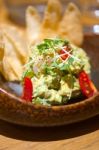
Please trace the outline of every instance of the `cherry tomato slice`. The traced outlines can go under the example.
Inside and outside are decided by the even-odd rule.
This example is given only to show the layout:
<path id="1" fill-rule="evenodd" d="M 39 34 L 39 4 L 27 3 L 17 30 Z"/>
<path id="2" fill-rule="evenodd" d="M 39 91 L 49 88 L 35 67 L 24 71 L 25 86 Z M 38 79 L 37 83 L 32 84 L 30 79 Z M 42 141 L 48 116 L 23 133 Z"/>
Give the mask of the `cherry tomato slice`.
<path id="1" fill-rule="evenodd" d="M 66 59 L 68 56 L 69 55 L 65 53 L 65 51 L 69 51 L 70 49 L 66 46 L 65 45 L 64 50 L 60 50 L 59 53 L 60 54 L 62 59 L 65 60 L 66 60 Z M 63 54 L 64 54 L 64 55 L 63 56 Z"/>
<path id="2" fill-rule="evenodd" d="M 23 92 L 22 99 L 27 100 L 25 101 L 30 101 L 31 102 L 32 101 L 33 87 L 31 79 L 29 77 L 25 77 L 24 79 L 24 83 Z"/>
<path id="3" fill-rule="evenodd" d="M 94 85 L 92 81 L 90 79 L 88 75 L 85 71 L 81 71 L 83 72 L 80 72 L 79 77 L 79 82 L 81 90 L 84 95 L 89 98 L 90 97 L 94 95 L 97 91 L 97 90 Z"/>

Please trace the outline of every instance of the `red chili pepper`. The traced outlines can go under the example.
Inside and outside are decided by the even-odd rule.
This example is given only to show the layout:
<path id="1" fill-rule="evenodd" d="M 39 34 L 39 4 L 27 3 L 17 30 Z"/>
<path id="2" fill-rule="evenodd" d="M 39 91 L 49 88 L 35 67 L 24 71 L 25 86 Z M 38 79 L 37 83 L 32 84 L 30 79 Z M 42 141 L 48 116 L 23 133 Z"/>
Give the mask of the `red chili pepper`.
<path id="1" fill-rule="evenodd" d="M 64 50 L 60 50 L 59 53 L 60 54 L 62 59 L 65 60 L 66 60 L 66 59 L 68 56 L 69 55 L 65 53 L 65 51 L 69 51 L 70 49 L 66 46 L 65 45 Z M 64 54 L 64 55 L 63 56 L 63 54 Z"/>
<path id="2" fill-rule="evenodd" d="M 29 77 L 25 77 L 24 79 L 24 83 L 23 92 L 22 99 L 27 100 L 25 101 L 30 101 L 31 102 L 32 101 L 33 87 L 31 79 Z"/>
<path id="3" fill-rule="evenodd" d="M 89 98 L 90 97 L 94 95 L 97 91 L 97 90 L 93 83 L 90 79 L 88 75 L 85 71 L 81 71 L 83 72 L 80 72 L 79 77 L 79 82 L 81 90 L 84 95 Z"/>

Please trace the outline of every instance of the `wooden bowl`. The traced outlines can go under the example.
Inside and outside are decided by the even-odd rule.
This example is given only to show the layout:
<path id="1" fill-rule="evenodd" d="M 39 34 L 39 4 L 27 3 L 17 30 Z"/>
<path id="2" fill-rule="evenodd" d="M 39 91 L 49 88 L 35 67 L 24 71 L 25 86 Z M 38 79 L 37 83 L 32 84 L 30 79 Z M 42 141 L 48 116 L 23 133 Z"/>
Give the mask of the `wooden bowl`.
<path id="1" fill-rule="evenodd" d="M 1 89 L 0 87 L 0 119 L 13 123 L 21 125 L 29 126 L 33 126 L 37 127 L 42 126 L 42 127 L 47 126 L 56 126 L 61 125 L 68 124 L 81 121 L 97 115 L 99 114 L 99 92 L 92 97 L 88 99 L 84 99 L 82 100 L 78 99 L 73 103 L 67 105 L 59 106 L 45 107 L 47 106 L 35 106 L 31 103 L 27 103 L 22 101 L 15 92 L 11 90 L 11 87 L 14 91 L 15 90 L 15 86 L 10 86 L 9 88 L 9 84 L 2 80 L 0 82 Z M 99 35 L 86 35 L 85 38 L 84 42 L 82 46 L 85 49 L 89 56 L 91 60 L 92 66 L 92 77 L 98 89 L 99 89 L 99 64 Z"/>

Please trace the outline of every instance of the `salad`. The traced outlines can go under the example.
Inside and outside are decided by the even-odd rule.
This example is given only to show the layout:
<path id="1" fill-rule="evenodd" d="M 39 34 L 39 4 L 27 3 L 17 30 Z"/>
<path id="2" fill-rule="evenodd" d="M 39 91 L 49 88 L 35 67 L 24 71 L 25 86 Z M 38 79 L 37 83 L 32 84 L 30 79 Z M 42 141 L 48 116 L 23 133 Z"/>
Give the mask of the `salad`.
<path id="1" fill-rule="evenodd" d="M 33 104 L 48 105 L 46 106 L 57 105 L 63 105 L 67 103 L 72 99 L 78 97 L 79 97 L 83 94 L 84 96 L 89 97 L 93 96 L 96 91 L 97 91 L 89 76 L 90 76 L 91 68 L 88 57 L 84 50 L 80 48 L 75 46 L 67 40 L 59 39 L 60 38 L 56 38 L 52 39 L 44 39 L 41 43 L 36 45 L 37 46 L 31 46 L 31 54 L 28 62 L 25 66 L 24 70 L 25 70 L 22 77 L 23 89 L 23 93 L 22 97 L 24 100 L 32 102 Z"/>

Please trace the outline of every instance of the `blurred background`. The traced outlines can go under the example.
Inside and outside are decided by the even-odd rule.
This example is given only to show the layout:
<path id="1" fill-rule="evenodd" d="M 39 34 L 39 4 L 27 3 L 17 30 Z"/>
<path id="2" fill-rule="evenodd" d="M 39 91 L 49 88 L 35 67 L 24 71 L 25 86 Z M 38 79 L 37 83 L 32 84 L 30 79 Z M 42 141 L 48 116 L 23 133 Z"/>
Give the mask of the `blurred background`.
<path id="1" fill-rule="evenodd" d="M 44 11 L 46 4 L 48 0 L 0 0 L 0 21 L 5 21 L 9 23 L 16 23 L 22 26 L 25 24 L 25 11 L 28 5 L 32 5 L 36 7 L 42 16 Z M 99 0 L 59 0 L 62 2 L 63 6 L 63 11 L 64 11 L 67 4 L 67 3 L 72 2 L 76 3 L 76 5 L 80 8 L 82 15 L 82 22 L 84 26 L 84 31 L 87 32 L 91 32 L 99 34 Z"/>

